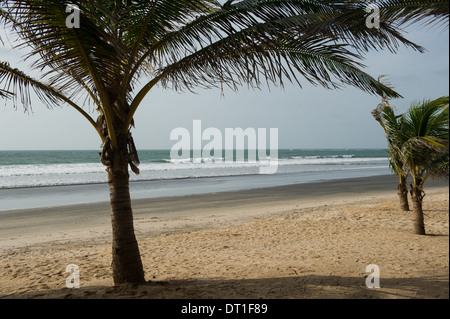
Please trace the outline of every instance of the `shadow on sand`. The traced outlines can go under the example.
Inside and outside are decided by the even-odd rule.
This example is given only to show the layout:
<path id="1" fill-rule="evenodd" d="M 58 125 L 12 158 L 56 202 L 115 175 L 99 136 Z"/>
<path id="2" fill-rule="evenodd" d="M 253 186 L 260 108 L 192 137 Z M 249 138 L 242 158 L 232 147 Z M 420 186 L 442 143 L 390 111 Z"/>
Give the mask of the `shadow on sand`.
<path id="1" fill-rule="evenodd" d="M 98 286 L 82 287 L 78 289 L 60 289 L 40 291 L 32 291 L 24 293 L 5 296 L 0 296 L 2 298 L 25 299 L 43 298 L 58 299 L 76 299 L 80 298 L 95 299 L 227 299 L 416 299 L 449 299 L 449 279 L 447 274 L 436 276 L 427 276 L 412 278 L 381 279 L 381 289 L 370 289 L 365 286 L 365 276 L 356 277 L 322 276 L 312 275 L 282 278 L 240 279 L 232 280 L 210 279 L 177 280 L 169 281 L 153 281 L 141 286 L 122 286 L 118 287 Z"/>

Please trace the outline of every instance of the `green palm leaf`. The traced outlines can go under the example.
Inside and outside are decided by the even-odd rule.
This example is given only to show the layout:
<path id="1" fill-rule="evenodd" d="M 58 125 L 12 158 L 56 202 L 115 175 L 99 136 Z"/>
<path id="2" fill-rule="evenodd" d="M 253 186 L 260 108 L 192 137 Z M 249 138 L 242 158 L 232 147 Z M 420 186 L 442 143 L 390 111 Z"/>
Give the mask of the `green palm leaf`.
<path id="1" fill-rule="evenodd" d="M 427 99 L 421 102 L 414 103 L 404 117 L 403 122 L 402 138 L 404 141 L 402 147 L 402 151 L 405 166 L 423 183 L 430 176 L 438 176 L 444 172 L 444 177 L 448 177 L 449 141 L 449 97 L 443 97 L 432 101 Z"/>

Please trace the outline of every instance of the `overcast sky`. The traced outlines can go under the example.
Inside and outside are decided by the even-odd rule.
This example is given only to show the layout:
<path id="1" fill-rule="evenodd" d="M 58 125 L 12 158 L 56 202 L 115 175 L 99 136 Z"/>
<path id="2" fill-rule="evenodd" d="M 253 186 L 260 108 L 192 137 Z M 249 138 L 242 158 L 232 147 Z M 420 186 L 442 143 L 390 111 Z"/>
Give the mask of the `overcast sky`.
<path id="1" fill-rule="evenodd" d="M 203 129 L 214 126 L 224 132 L 225 128 L 279 128 L 279 148 L 386 148 L 386 143 L 382 130 L 370 113 L 380 102 L 380 98 L 370 95 L 352 87 L 332 91 L 319 87 L 312 87 L 303 81 L 304 88 L 288 84 L 285 89 L 275 88 L 271 90 L 251 91 L 243 88 L 237 93 L 227 90 L 224 97 L 219 90 L 199 90 L 198 94 L 182 93 L 156 88 L 145 99 L 136 114 L 133 135 L 138 149 L 169 149 L 176 143 L 170 140 L 170 131 L 181 126 L 192 132 L 192 120 L 201 120 Z M 449 94 L 449 32 L 438 27 L 432 29 L 415 27 L 407 34 L 407 38 L 425 47 L 428 51 L 424 54 L 403 48 L 396 55 L 387 51 L 370 53 L 366 57 L 367 72 L 375 77 L 386 73 L 397 91 L 405 98 L 392 101 L 398 112 L 404 112 L 415 99 L 435 98 Z M 83 117 L 67 106 L 49 110 L 38 99 L 33 101 L 33 112 L 26 114 L 22 109 L 14 110 L 11 102 L 0 101 L 0 150 L 85 150 L 98 149 L 100 145 L 99 137 Z M 26 64 L 19 63 L 20 53 L 1 46 L 0 59 L 27 71 Z"/>

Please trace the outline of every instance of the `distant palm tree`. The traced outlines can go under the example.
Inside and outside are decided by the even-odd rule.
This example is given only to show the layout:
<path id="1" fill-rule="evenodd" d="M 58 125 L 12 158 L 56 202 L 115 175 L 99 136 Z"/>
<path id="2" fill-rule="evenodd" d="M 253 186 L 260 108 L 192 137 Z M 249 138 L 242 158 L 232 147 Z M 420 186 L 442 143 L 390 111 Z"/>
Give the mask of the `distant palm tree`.
<path id="1" fill-rule="evenodd" d="M 402 155 L 404 167 L 411 175 L 413 179 L 410 190 L 411 194 L 415 219 L 415 233 L 422 235 L 426 235 L 423 214 L 424 185 L 429 177 L 449 178 L 449 96 L 433 100 L 425 100 L 421 102 L 414 103 L 401 119 L 402 125 L 401 139 L 402 141 L 400 151 Z"/>
<path id="2" fill-rule="evenodd" d="M 299 78 L 332 89 L 344 84 L 352 85 L 370 93 L 395 97 L 400 95 L 363 71 L 359 60 L 366 51 L 373 49 L 388 49 L 395 52 L 401 44 L 422 52 L 423 48 L 405 39 L 400 33 L 399 26 L 416 21 L 446 22 L 448 17 L 448 1 L 403 0 L 375 1 L 380 9 L 380 28 L 368 28 L 366 22 L 368 18 L 366 1 L 254 0 L 227 1 L 224 5 L 214 0 L 77 0 L 69 1 L 80 8 L 80 28 L 67 28 L 67 0 L 25 0 L 9 1 L 1 0 L 0 5 L 0 23 L 8 25 L 19 41 L 19 47 L 28 49 L 26 56 L 40 75 L 37 79 L 9 65 L 6 61 L 0 62 L 0 84 L 4 85 L 0 95 L 8 97 L 12 95 L 15 107 L 20 102 L 28 109 L 31 104 L 30 88 L 48 105 L 70 105 L 90 122 L 102 141 L 101 161 L 107 168 L 110 194 L 113 235 L 112 265 L 115 284 L 144 282 L 145 278 L 138 245 L 135 237 L 129 189 L 129 167 L 137 174 L 139 161 L 131 133 L 135 112 L 151 89 L 157 85 L 177 90 L 228 86 L 234 90 L 243 85 L 258 88 L 265 84 L 283 85 L 286 80 L 300 84 Z M 97 109 L 98 117 L 94 118 L 84 109 L 83 100 Z M 138 81 L 148 79 L 138 89 Z"/>
<path id="3" fill-rule="evenodd" d="M 399 179 L 398 190 L 398 194 L 400 202 L 400 206 L 402 210 L 406 211 L 410 210 L 408 199 L 408 194 L 407 179 L 409 174 L 405 169 L 400 151 L 399 145 L 396 145 L 402 143 L 400 135 L 402 131 L 401 122 L 400 120 L 401 116 L 396 116 L 393 106 L 390 105 L 388 96 L 382 96 L 382 102 L 372 111 L 372 115 L 380 124 L 385 132 L 388 143 L 389 162 L 391 170 Z M 385 76 L 383 75 L 378 78 L 380 83 Z M 390 83 L 383 82 L 384 84 L 391 86 Z"/>

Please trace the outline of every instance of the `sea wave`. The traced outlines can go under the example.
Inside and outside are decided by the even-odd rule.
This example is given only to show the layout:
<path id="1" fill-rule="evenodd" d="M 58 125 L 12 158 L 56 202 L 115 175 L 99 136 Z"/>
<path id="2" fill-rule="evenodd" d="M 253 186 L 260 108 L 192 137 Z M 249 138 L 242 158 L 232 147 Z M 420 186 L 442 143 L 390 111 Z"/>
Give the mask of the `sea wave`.
<path id="1" fill-rule="evenodd" d="M 258 174 L 260 167 L 267 166 L 270 161 L 276 161 L 279 173 L 300 172 L 320 172 L 359 169 L 369 169 L 383 167 L 388 167 L 388 158 L 360 158 L 340 155 L 338 156 L 301 156 L 294 158 L 283 158 L 279 159 L 267 157 L 257 162 L 238 161 L 228 162 L 221 158 L 195 158 L 197 159 L 155 161 L 143 163 L 139 166 L 141 172 L 139 176 L 130 173 L 131 181 L 170 179 L 215 177 Z M 8 188 L 63 185 L 106 183 L 107 177 L 104 166 L 100 163 L 80 163 L 78 164 L 50 164 L 12 165 L 0 166 L 0 188 Z"/>
<path id="2" fill-rule="evenodd" d="M 23 176 L 35 176 L 44 175 L 59 174 L 72 175 L 83 174 L 98 173 L 106 171 L 105 170 L 103 165 L 99 163 L 90 163 L 86 164 L 51 164 L 21 165 L 14 165 L 2 166 L 0 170 L 0 177 Z"/>
<path id="3" fill-rule="evenodd" d="M 170 170 L 204 168 L 209 167 L 213 168 L 256 167 L 267 165 L 271 161 L 277 161 L 279 165 L 341 165 L 350 164 L 355 165 L 360 164 L 387 162 L 388 158 L 363 158 L 341 157 L 319 157 L 310 156 L 306 157 L 298 157 L 290 159 L 281 159 L 266 157 L 260 161 L 234 161 L 232 162 L 226 161 L 222 158 L 203 158 L 171 160 L 162 162 L 140 163 L 140 171 L 147 171 Z M 15 176 L 33 176 L 59 174 L 66 175 L 70 175 L 100 173 L 104 173 L 105 169 L 101 163 L 85 163 L 81 164 L 46 164 L 24 165 L 15 165 L 1 166 L 0 173 L 0 178 Z"/>
<path id="4" fill-rule="evenodd" d="M 290 156 L 291 159 L 318 159 L 335 158 L 352 158 L 356 156 L 354 155 L 347 155 L 343 154 L 345 155 L 332 155 L 318 156 L 320 155 L 314 156 Z"/>

